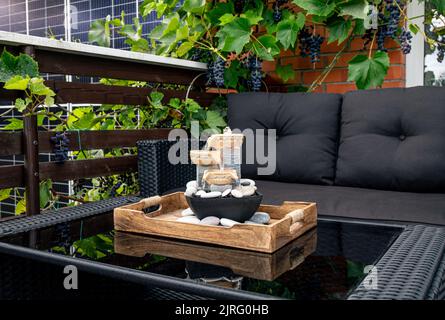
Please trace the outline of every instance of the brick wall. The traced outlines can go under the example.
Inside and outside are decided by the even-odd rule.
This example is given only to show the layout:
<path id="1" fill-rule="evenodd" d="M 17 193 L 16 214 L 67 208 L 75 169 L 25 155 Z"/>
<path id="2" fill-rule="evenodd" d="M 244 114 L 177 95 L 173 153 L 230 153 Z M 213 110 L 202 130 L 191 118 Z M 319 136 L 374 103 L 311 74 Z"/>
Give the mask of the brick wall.
<path id="1" fill-rule="evenodd" d="M 308 88 L 312 83 L 332 60 L 343 44 L 339 47 L 336 43 L 327 45 L 326 39 L 322 45 L 321 52 L 320 61 L 314 64 L 310 62 L 310 57 L 301 57 L 298 49 L 294 52 L 288 51 L 281 55 L 280 62 L 283 65 L 291 64 L 296 73 L 295 78 L 288 81 L 285 85 L 302 85 Z M 327 76 L 321 85 L 314 92 L 342 93 L 353 90 L 357 90 L 355 84 L 347 81 L 348 73 L 347 67 L 349 60 L 362 50 L 363 46 L 363 41 L 360 37 L 351 41 L 349 49 L 344 51 L 338 60 L 333 70 Z M 398 48 L 398 44 L 393 41 L 387 41 L 385 46 L 388 50 L 391 66 L 385 79 L 383 86 L 384 88 L 393 87 L 405 87 L 405 57 Z M 263 62 L 263 69 L 270 77 L 272 82 L 281 81 L 274 73 L 275 66 L 275 62 Z M 327 31 L 321 30 L 316 32 L 322 35 L 327 39 Z"/>

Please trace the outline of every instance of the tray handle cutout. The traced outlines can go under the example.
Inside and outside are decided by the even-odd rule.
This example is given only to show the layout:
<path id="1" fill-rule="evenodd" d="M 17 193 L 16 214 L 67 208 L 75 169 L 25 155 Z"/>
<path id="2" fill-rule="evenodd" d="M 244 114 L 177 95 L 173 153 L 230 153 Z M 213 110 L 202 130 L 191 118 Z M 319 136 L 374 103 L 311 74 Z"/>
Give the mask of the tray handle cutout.
<path id="1" fill-rule="evenodd" d="M 300 229 L 303 225 L 304 218 L 305 214 L 303 209 L 295 209 L 287 214 L 286 216 L 291 218 L 291 224 L 289 229 L 289 233 L 292 235 Z"/>
<path id="2" fill-rule="evenodd" d="M 154 206 L 160 205 L 162 199 L 161 198 L 161 197 L 157 195 L 158 196 L 154 196 L 147 198 L 145 198 L 139 201 L 141 203 L 143 203 L 144 209 L 147 208 Z"/>

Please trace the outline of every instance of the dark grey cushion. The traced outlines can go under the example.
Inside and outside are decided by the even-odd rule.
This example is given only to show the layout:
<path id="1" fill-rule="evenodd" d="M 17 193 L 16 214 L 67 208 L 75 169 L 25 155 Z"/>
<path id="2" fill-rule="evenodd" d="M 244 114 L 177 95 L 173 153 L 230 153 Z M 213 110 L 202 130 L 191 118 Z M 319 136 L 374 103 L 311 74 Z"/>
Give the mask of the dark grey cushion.
<path id="1" fill-rule="evenodd" d="M 342 96 L 337 94 L 276 93 L 242 93 L 228 95 L 228 119 L 230 128 L 247 129 L 276 129 L 277 138 L 276 143 L 277 165 L 275 173 L 270 176 L 261 178 L 283 181 L 328 185 L 333 183 L 337 152 L 337 148 L 340 108 Z M 242 176 L 257 177 L 258 162 L 252 165 L 242 165 Z M 266 135 L 266 141 L 271 137 Z M 259 134 L 257 138 L 263 135 Z"/>
<path id="2" fill-rule="evenodd" d="M 392 190 L 420 192 L 445 192 L 445 89 L 437 87 L 415 87 L 417 88 L 356 91 L 345 94 L 342 107 L 341 134 L 335 184 L 339 185 Z"/>
<path id="3" fill-rule="evenodd" d="M 445 225 L 445 194 L 432 194 L 376 190 L 335 186 L 320 186 L 257 180 L 258 191 L 264 195 L 263 203 L 278 204 L 285 200 L 298 201 L 309 201 L 317 203 L 318 211 L 319 215 L 373 220 L 424 223 L 441 225 Z"/>

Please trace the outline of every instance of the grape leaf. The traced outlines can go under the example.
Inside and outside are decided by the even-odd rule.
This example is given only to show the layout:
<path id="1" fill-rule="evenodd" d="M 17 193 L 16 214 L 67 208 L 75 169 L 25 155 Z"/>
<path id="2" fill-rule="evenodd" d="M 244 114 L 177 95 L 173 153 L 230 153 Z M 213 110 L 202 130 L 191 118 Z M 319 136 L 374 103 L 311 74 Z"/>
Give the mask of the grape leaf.
<path id="1" fill-rule="evenodd" d="M 364 19 L 365 19 L 368 14 L 369 9 L 369 5 L 367 0 L 351 0 L 341 3 L 339 3 L 338 6 L 340 9 L 340 15 L 349 15 L 355 18 Z"/>
<path id="2" fill-rule="evenodd" d="M 382 51 L 378 51 L 371 57 L 364 55 L 358 55 L 353 58 L 349 61 L 348 70 L 348 81 L 355 81 L 357 88 L 362 89 L 368 89 L 368 88 L 380 86 L 383 82 L 388 70 L 390 62 L 389 57 L 387 53 Z"/>
<path id="3" fill-rule="evenodd" d="M 4 130 L 22 130 L 23 128 L 23 120 L 15 118 L 10 118 L 5 120 L 9 122 L 9 123 L 1 129 Z"/>
<path id="4" fill-rule="evenodd" d="M 277 64 L 276 69 L 276 74 L 282 79 L 284 83 L 288 82 L 290 79 L 294 79 L 295 77 L 295 72 L 291 64 L 289 64 L 282 66 L 281 64 Z"/>
<path id="5" fill-rule="evenodd" d="M 47 180 L 40 182 L 39 196 L 40 202 L 40 207 L 42 208 L 46 207 L 49 202 L 51 199 L 51 192 L 52 184 L 51 180 Z"/>
<path id="6" fill-rule="evenodd" d="M 5 85 L 4 83 L 4 88 L 10 90 L 26 90 L 28 86 L 30 79 L 29 77 L 25 77 L 25 78 L 19 75 L 17 75 L 6 81 Z"/>
<path id="7" fill-rule="evenodd" d="M 290 47 L 294 47 L 298 34 L 298 33 L 302 26 L 301 25 L 297 20 L 293 19 L 286 19 L 288 20 L 283 20 L 278 23 L 277 27 L 277 31 L 276 35 L 279 42 L 282 44 L 284 49 L 286 50 Z"/>
<path id="8" fill-rule="evenodd" d="M 272 61 L 274 60 L 274 56 L 279 54 L 280 53 L 280 49 L 279 48 L 276 44 L 277 40 L 274 36 L 266 34 L 261 36 L 257 39 L 258 42 L 254 44 L 255 50 L 259 58 L 268 61 Z"/>
<path id="9" fill-rule="evenodd" d="M 110 17 L 109 15 L 106 19 L 98 20 L 93 21 L 88 34 L 88 40 L 92 43 L 97 43 L 99 46 L 110 47 L 111 42 L 110 33 L 110 25 L 109 23 Z"/>
<path id="10" fill-rule="evenodd" d="M 225 121 L 217 111 L 208 110 L 206 113 L 206 122 L 209 127 L 213 129 L 213 128 L 224 127 L 227 125 Z"/>
<path id="11" fill-rule="evenodd" d="M 217 25 L 219 22 L 220 17 L 221 17 L 225 14 L 230 13 L 230 14 L 234 12 L 234 7 L 232 2 L 224 3 L 221 2 L 217 4 L 216 5 L 213 9 L 206 13 L 206 15 L 209 19 L 212 25 Z"/>
<path id="12" fill-rule="evenodd" d="M 252 32 L 249 20 L 245 18 L 236 17 L 232 22 L 225 25 L 220 29 L 216 35 L 219 40 L 219 44 L 218 48 L 223 51 L 228 52 L 235 51 L 238 55 L 244 47 L 250 40 L 250 36 Z"/>
<path id="13" fill-rule="evenodd" d="M 185 0 L 183 5 L 182 8 L 184 10 L 188 12 L 197 13 L 201 13 L 203 10 L 205 6 L 206 2 L 206 0 Z"/>
<path id="14" fill-rule="evenodd" d="M 2 201 L 8 198 L 12 190 L 12 188 L 7 188 L 9 189 L 4 189 L 0 190 L 0 201 Z"/>
<path id="15" fill-rule="evenodd" d="M 26 210 L 26 203 L 24 198 L 17 202 L 15 210 L 15 215 L 19 215 L 25 212 Z"/>
<path id="16" fill-rule="evenodd" d="M 328 43 L 331 43 L 338 40 L 338 44 L 340 44 L 345 41 L 348 37 L 349 33 L 349 31 L 351 28 L 351 20 L 346 20 L 341 18 L 336 20 L 332 23 L 328 25 L 329 34 Z"/>
<path id="17" fill-rule="evenodd" d="M 329 15 L 333 12 L 336 7 L 335 1 L 333 0 L 293 0 L 292 3 L 298 6 L 307 11 L 307 13 L 311 15 L 315 15 L 324 17 Z"/>

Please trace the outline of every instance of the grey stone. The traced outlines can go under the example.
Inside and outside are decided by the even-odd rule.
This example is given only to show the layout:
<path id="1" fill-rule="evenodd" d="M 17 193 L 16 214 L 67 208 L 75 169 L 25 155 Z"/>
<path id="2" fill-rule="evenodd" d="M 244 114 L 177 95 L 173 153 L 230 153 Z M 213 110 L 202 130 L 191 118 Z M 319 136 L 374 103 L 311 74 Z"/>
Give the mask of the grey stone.
<path id="1" fill-rule="evenodd" d="M 241 198 L 243 197 L 243 193 L 239 190 L 237 189 L 233 189 L 231 192 L 232 196 L 236 197 L 237 198 Z"/>
<path id="2" fill-rule="evenodd" d="M 192 197 L 197 191 L 198 190 L 194 187 L 188 187 L 185 192 L 184 194 L 189 197 Z"/>
<path id="3" fill-rule="evenodd" d="M 270 220 L 270 215 L 264 212 L 257 212 L 248 220 L 255 223 L 264 224 L 268 224 Z"/>
<path id="4" fill-rule="evenodd" d="M 228 196 L 231 192 L 231 191 L 230 187 L 229 189 L 227 189 L 223 191 L 221 196 L 224 197 Z"/>
<path id="5" fill-rule="evenodd" d="M 190 209 L 192 208 L 186 208 L 188 209 L 184 209 L 181 213 L 181 214 L 183 217 L 186 216 L 193 216 L 196 214 Z"/>
<path id="6" fill-rule="evenodd" d="M 220 224 L 226 227 L 232 227 L 237 224 L 241 224 L 239 222 L 232 220 L 224 218 L 220 219 Z"/>
<path id="7" fill-rule="evenodd" d="M 217 217 L 213 216 L 209 216 L 204 218 L 200 221 L 200 224 L 212 225 L 215 226 L 219 225 L 220 221 L 221 220 Z"/>
<path id="8" fill-rule="evenodd" d="M 181 222 L 188 223 L 198 224 L 200 223 L 200 219 L 199 219 L 195 216 L 187 216 L 179 218 L 175 221 Z"/>
<path id="9" fill-rule="evenodd" d="M 186 188 L 192 187 L 197 188 L 198 188 L 198 185 L 196 180 L 192 180 L 188 182 L 187 181 Z"/>
<path id="10" fill-rule="evenodd" d="M 200 198 L 214 198 L 219 197 L 221 196 L 221 192 L 217 191 L 210 191 L 212 192 L 204 193 L 200 196 L 202 197 Z"/>

